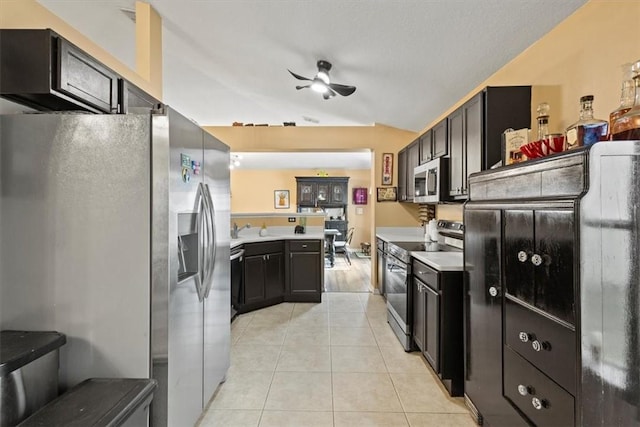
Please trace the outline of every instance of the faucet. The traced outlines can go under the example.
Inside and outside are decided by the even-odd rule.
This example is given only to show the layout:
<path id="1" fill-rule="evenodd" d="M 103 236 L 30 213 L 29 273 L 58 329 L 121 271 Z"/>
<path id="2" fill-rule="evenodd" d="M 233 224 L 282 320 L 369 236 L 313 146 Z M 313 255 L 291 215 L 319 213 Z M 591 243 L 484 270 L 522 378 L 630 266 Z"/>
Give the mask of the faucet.
<path id="1" fill-rule="evenodd" d="M 231 236 L 233 239 L 237 239 L 238 238 L 238 234 L 242 229 L 247 228 L 251 228 L 250 222 L 245 225 L 239 228 L 238 227 L 237 223 L 233 222 L 233 227 L 231 231 Z"/>

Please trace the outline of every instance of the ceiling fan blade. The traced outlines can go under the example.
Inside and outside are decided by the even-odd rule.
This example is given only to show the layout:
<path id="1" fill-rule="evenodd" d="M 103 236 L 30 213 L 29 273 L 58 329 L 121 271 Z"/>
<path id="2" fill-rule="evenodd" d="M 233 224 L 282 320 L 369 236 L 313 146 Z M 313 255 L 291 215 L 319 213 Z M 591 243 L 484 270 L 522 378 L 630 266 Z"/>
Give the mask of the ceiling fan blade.
<path id="1" fill-rule="evenodd" d="M 351 86 L 338 84 L 334 83 L 329 83 L 328 86 L 331 90 L 332 89 L 339 94 L 343 96 L 348 96 L 355 92 L 356 88 L 357 87 Z"/>
<path id="2" fill-rule="evenodd" d="M 323 94 L 323 99 L 327 100 L 335 96 L 337 94 L 331 88 L 327 87 L 327 91 L 324 93 Z"/>
<path id="3" fill-rule="evenodd" d="M 288 70 L 290 74 L 294 77 L 299 80 L 304 80 L 311 81 L 312 79 L 307 78 L 294 73 L 292 71 Z"/>
<path id="4" fill-rule="evenodd" d="M 298 90 L 305 88 L 309 88 L 310 86 L 311 85 L 307 85 L 303 86 L 296 86 L 295 88 Z"/>

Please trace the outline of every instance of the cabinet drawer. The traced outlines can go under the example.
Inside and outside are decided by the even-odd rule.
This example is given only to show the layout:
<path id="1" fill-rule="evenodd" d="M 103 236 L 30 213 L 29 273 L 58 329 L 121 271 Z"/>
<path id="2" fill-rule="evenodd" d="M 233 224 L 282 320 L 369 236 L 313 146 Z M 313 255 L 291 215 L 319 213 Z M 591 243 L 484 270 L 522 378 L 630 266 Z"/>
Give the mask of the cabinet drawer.
<path id="1" fill-rule="evenodd" d="M 543 426 L 574 426 L 574 398 L 533 366 L 510 349 L 504 346 L 504 395 L 512 402 L 536 425 Z"/>
<path id="2" fill-rule="evenodd" d="M 505 340 L 506 344 L 571 393 L 575 395 L 576 379 L 576 336 L 574 331 L 507 298 L 505 298 Z"/>
<path id="3" fill-rule="evenodd" d="M 245 250 L 245 256 L 260 255 L 264 254 L 273 253 L 283 252 L 284 246 L 283 241 L 276 241 L 274 242 L 246 243 L 244 246 Z"/>
<path id="4" fill-rule="evenodd" d="M 292 252 L 319 252 L 321 249 L 321 244 L 319 240 L 289 240 L 289 250 Z"/>
<path id="5" fill-rule="evenodd" d="M 413 276 L 417 278 L 424 283 L 437 292 L 439 290 L 438 273 L 437 271 L 414 259 L 412 263 L 412 268 Z"/>

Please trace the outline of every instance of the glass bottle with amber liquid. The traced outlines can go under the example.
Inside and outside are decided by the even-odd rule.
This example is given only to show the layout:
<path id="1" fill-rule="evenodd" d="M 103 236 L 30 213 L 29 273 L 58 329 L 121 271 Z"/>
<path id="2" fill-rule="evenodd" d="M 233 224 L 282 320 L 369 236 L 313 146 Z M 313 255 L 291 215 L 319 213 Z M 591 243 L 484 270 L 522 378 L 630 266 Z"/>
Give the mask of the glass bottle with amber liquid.
<path id="1" fill-rule="evenodd" d="M 592 105 L 594 99 L 593 95 L 585 95 L 580 98 L 581 107 L 579 120 L 566 129 L 566 137 L 565 142 L 567 150 L 579 147 L 591 145 L 599 141 L 603 141 L 607 139 L 608 131 L 608 122 L 604 120 L 594 118 Z"/>
<path id="2" fill-rule="evenodd" d="M 635 85 L 633 77 L 633 63 L 627 63 L 622 66 L 622 84 L 620 100 L 620 104 L 618 108 L 610 113 L 609 121 L 610 131 L 613 129 L 613 125 L 616 120 L 630 110 L 634 104 L 635 94 Z"/>
<path id="3" fill-rule="evenodd" d="M 635 91 L 635 95 L 633 107 L 614 121 L 611 132 L 613 140 L 640 140 L 640 60 L 633 64 L 632 69 Z"/>

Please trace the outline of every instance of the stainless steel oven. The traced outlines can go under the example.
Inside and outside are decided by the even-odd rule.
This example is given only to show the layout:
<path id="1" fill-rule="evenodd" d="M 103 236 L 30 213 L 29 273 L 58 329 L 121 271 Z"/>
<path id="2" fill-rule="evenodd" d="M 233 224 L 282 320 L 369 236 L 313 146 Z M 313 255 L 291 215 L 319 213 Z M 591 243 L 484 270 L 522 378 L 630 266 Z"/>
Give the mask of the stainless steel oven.
<path id="1" fill-rule="evenodd" d="M 392 329 L 398 337 L 405 350 L 405 351 L 411 351 L 411 334 L 412 308 L 411 294 L 408 290 L 408 283 L 411 275 L 410 256 L 409 252 L 396 244 L 388 242 L 385 257 L 384 286 L 387 301 L 388 317 L 388 322 Z"/>

